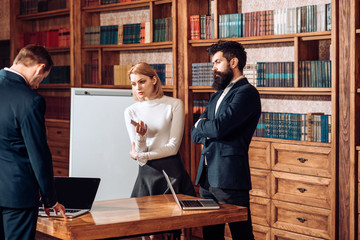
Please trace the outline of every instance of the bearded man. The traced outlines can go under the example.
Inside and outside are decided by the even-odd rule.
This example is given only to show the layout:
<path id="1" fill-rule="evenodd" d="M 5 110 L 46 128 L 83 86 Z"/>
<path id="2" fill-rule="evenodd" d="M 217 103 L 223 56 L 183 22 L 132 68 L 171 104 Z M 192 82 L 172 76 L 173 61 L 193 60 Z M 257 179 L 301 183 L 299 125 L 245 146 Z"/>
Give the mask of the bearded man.
<path id="1" fill-rule="evenodd" d="M 249 145 L 261 114 L 261 105 L 259 93 L 255 87 L 250 84 L 243 74 L 243 69 L 246 63 L 246 52 L 241 44 L 233 41 L 220 41 L 207 49 L 213 64 L 214 77 L 213 88 L 218 91 L 212 95 L 206 108 L 191 130 L 192 141 L 197 144 L 202 144 L 203 148 L 195 184 L 200 184 L 200 197 L 205 198 L 210 198 L 220 202 L 243 206 L 248 208 L 248 221 L 229 223 L 230 228 L 233 239 L 253 240 L 249 198 L 249 190 L 251 190 L 251 181 L 248 154 Z M 207 240 L 211 239 L 218 240 L 224 239 L 224 224 L 203 227 L 203 238 Z"/>

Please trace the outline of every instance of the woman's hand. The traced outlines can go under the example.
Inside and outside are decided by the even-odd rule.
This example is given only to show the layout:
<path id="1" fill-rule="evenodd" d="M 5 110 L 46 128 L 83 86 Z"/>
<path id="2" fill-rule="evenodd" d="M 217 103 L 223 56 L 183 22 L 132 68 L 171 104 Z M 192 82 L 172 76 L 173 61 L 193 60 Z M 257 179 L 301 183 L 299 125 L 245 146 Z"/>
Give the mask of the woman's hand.
<path id="1" fill-rule="evenodd" d="M 134 158 L 132 159 L 137 160 L 137 153 L 135 149 L 135 142 L 133 142 L 132 145 L 132 147 L 129 153 L 131 158 Z"/>
<path id="2" fill-rule="evenodd" d="M 135 129 L 136 133 L 142 136 L 144 136 L 146 134 L 147 130 L 147 125 L 142 121 L 141 121 L 136 125 Z"/>

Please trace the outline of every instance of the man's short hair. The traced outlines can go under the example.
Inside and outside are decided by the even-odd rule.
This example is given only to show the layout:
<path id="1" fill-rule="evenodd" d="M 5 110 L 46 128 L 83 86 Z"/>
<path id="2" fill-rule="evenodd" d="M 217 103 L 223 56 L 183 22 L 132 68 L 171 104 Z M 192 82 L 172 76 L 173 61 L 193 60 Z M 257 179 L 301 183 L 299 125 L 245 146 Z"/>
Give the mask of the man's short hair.
<path id="1" fill-rule="evenodd" d="M 45 66 L 43 70 L 45 72 L 46 72 L 50 71 L 54 64 L 51 57 L 49 53 L 44 47 L 36 45 L 27 45 L 19 51 L 19 52 L 15 58 L 13 64 L 23 64 L 23 65 L 28 67 L 33 66 L 36 64 L 44 64 Z"/>
<path id="2" fill-rule="evenodd" d="M 207 48 L 207 53 L 211 56 L 215 55 L 217 52 L 221 51 L 229 63 L 231 59 L 235 57 L 239 60 L 238 67 L 241 72 L 242 72 L 245 65 L 246 65 L 246 61 L 247 57 L 246 52 L 244 48 L 240 43 L 233 41 L 223 41 L 221 40 Z"/>

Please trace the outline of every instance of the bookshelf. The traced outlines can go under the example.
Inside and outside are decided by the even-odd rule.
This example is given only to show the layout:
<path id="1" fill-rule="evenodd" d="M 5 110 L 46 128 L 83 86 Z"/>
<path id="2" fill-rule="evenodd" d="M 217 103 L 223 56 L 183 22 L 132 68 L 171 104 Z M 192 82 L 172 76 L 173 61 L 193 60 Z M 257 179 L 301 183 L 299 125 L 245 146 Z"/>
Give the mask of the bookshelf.
<path id="1" fill-rule="evenodd" d="M 184 83 L 179 86 L 179 92 L 183 91 L 183 96 L 186 106 L 187 122 L 185 128 L 185 152 L 189 153 L 186 162 L 190 171 L 191 179 L 195 180 L 202 147 L 192 143 L 189 132 L 194 122 L 194 101 L 209 99 L 210 95 L 214 92 L 210 86 L 192 86 L 192 71 L 194 63 L 207 63 L 211 61 L 206 53 L 206 48 L 220 39 L 237 41 L 243 44 L 248 53 L 248 63 L 253 64 L 257 62 L 293 62 L 293 87 L 257 87 L 261 95 L 263 108 L 263 112 L 282 112 L 281 109 L 272 109 L 273 103 L 277 103 L 285 109 L 285 113 L 296 113 L 323 112 L 331 116 L 331 134 L 328 142 L 303 141 L 264 137 L 254 137 L 250 147 L 249 154 L 253 188 L 251 192 L 251 207 L 255 239 L 279 239 L 286 236 L 290 239 L 336 239 L 336 168 L 337 136 L 337 71 L 336 67 L 337 61 L 337 25 L 332 22 L 337 22 L 337 7 L 331 9 L 331 30 L 297 32 L 280 34 L 261 35 L 227 38 L 220 38 L 223 15 L 238 13 L 246 13 L 283 8 L 292 8 L 304 6 L 291 3 L 286 4 L 257 2 L 250 4 L 244 1 L 206 0 L 201 1 L 179 0 L 178 5 L 184 7 L 178 11 L 179 21 L 178 33 L 184 36 L 179 42 L 179 49 L 183 50 L 184 65 L 179 67 L 178 72 L 184 72 Z M 325 61 L 332 60 L 330 74 L 332 78 L 327 87 L 302 87 L 300 63 L 304 61 Z M 191 29 L 198 29 L 192 25 L 192 15 L 213 15 L 213 39 L 194 39 L 195 34 Z M 318 5 L 330 2 L 334 7 L 337 1 L 306 1 L 307 5 Z M 194 231 L 194 235 L 198 235 L 198 231 Z M 265 4 L 267 9 L 263 9 Z"/>
<path id="2" fill-rule="evenodd" d="M 47 79 L 42 83 L 37 91 L 44 96 L 47 102 L 47 111 L 45 117 L 48 136 L 48 143 L 53 156 L 54 174 L 62 176 L 68 176 L 69 161 L 68 158 L 69 147 L 70 107 L 70 87 L 74 86 L 75 72 L 75 68 L 69 66 L 74 66 L 75 60 L 73 53 L 75 48 L 73 35 L 74 27 L 72 19 L 73 9 L 73 0 L 62 0 L 56 1 L 52 0 L 35 2 L 17 0 L 15 1 L 10 1 L 10 26 L 11 31 L 10 58 L 12 62 L 19 50 L 25 45 L 30 43 L 42 45 L 46 47 L 52 56 L 54 63 L 54 68 Z M 66 72 L 66 75 L 60 75 L 59 72 Z"/>
<path id="3" fill-rule="evenodd" d="M 82 87 L 128 88 L 131 88 L 130 83 L 124 82 L 119 82 L 116 78 L 117 74 L 113 74 L 117 65 L 124 76 L 130 66 L 141 61 L 156 65 L 161 72 L 165 71 L 168 81 L 163 84 L 163 89 L 168 95 L 177 96 L 177 77 L 176 38 L 176 31 L 171 31 L 176 28 L 177 21 L 175 4 L 170 0 L 159 1 L 147 0 L 141 0 L 139 1 L 124 2 L 102 5 L 88 6 L 84 0 L 80 6 L 81 18 L 81 26 L 78 30 L 77 35 L 81 36 L 81 58 L 80 62 L 81 68 L 80 78 Z M 93 30 L 88 30 L 93 26 L 103 28 L 106 26 L 112 26 L 116 28 L 113 41 L 106 43 L 106 38 L 89 42 L 89 34 Z M 138 30 L 136 25 L 140 26 L 144 22 L 145 30 L 144 42 L 140 42 L 140 27 Z M 159 19 L 166 19 L 167 23 L 159 24 Z M 100 39 L 102 35 L 100 28 Z M 115 75 L 112 80 L 111 75 Z"/>

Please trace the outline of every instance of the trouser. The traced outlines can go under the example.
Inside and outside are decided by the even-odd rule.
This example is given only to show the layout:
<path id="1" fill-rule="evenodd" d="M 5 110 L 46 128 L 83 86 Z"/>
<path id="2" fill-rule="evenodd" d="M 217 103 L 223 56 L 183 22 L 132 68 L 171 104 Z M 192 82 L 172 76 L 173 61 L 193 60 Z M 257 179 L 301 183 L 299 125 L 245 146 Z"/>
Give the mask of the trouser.
<path id="1" fill-rule="evenodd" d="M 237 222 L 229 223 L 229 226 L 233 240 L 253 240 L 254 238 L 252 227 L 250 208 L 249 195 L 249 190 L 238 190 L 215 188 L 210 186 L 208 180 L 206 167 L 200 181 L 200 190 L 199 190 L 201 198 L 213 199 L 219 202 L 221 202 L 241 206 L 247 207 L 248 211 L 248 220 L 246 221 Z M 224 239 L 224 232 L 225 224 L 215 225 L 207 226 L 203 227 L 203 236 L 204 240 L 220 240 Z"/>
<path id="2" fill-rule="evenodd" d="M 36 227 L 38 215 L 38 208 L 17 209 L 11 208 L 0 207 L 0 240 L 31 240 L 35 239 Z"/>

